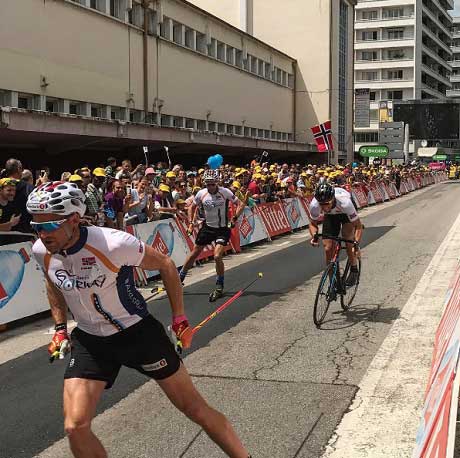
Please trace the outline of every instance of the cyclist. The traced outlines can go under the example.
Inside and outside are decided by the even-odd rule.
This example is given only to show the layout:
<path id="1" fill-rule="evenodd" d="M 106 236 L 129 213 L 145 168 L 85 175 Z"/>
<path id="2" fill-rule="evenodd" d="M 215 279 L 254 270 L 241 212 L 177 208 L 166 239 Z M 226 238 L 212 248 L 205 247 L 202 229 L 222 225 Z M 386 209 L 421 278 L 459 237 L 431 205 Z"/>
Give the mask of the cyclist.
<path id="1" fill-rule="evenodd" d="M 206 245 L 215 242 L 214 257 L 217 275 L 216 282 L 216 287 L 214 291 L 210 293 L 209 301 L 213 302 L 223 296 L 224 282 L 224 267 L 223 258 L 225 247 L 229 242 L 231 233 L 231 229 L 244 209 L 245 204 L 239 199 L 228 189 L 218 185 L 220 177 L 217 170 L 208 169 L 204 172 L 203 177 L 206 187 L 197 193 L 188 210 L 190 223 L 189 228 L 189 234 L 193 231 L 197 210 L 201 210 L 204 215 L 204 222 L 197 235 L 194 248 L 186 260 L 180 272 L 180 279 L 183 282 L 188 271 L 193 265 L 195 261 Z M 228 207 L 230 202 L 238 206 L 230 222 L 228 215 Z"/>
<path id="2" fill-rule="evenodd" d="M 310 242 L 312 246 L 319 246 L 317 237 L 319 220 L 321 215 L 324 215 L 323 228 L 323 234 L 337 237 L 342 231 L 342 237 L 349 240 L 355 240 L 357 244 L 353 244 L 347 243 L 347 253 L 351 265 L 350 272 L 346 280 L 346 286 L 352 286 L 356 283 L 358 275 L 358 264 L 357 257 L 359 254 L 359 243 L 361 239 L 363 227 L 353 203 L 351 194 L 345 190 L 339 187 L 335 187 L 323 179 L 315 189 L 314 197 L 309 206 L 310 214 L 310 221 L 309 230 L 312 238 Z M 325 249 L 326 261 L 328 264 L 332 258 L 334 249 L 333 240 L 323 239 L 323 244 Z"/>
<path id="3" fill-rule="evenodd" d="M 39 237 L 33 248 L 34 255 L 44 271 L 51 311 L 55 324 L 55 333 L 48 349 L 52 357 L 62 359 L 70 347 L 71 356 L 64 377 L 64 406 L 65 428 L 73 455 L 77 458 L 102 458 L 108 457 L 101 443 L 91 430 L 91 423 L 102 392 L 112 386 L 122 365 L 128 366 L 156 380 L 173 404 L 192 420 L 200 425 L 215 442 L 231 457 L 248 458 L 248 453 L 226 418 L 208 405 L 198 392 L 162 326 L 148 311 L 146 302 L 134 286 L 132 265 L 148 270 L 160 270 L 171 306 L 173 318 L 173 329 L 186 348 L 191 346 L 192 333 L 185 315 L 182 290 L 176 267 L 171 259 L 124 232 L 95 226 L 85 227 L 79 224 L 86 210 L 84 193 L 73 183 L 51 182 L 34 189 L 28 198 L 27 208 L 33 217 L 32 225 Z M 69 337 L 67 330 L 67 306 L 78 323 Z"/>

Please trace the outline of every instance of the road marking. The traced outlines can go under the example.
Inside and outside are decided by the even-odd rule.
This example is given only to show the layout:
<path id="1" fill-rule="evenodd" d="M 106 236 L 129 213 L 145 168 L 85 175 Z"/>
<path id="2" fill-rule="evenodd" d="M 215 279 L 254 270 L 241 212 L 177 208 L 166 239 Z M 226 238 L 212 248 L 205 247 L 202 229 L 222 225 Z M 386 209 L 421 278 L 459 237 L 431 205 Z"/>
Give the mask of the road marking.
<path id="1" fill-rule="evenodd" d="M 424 391 L 431 363 L 434 336 L 444 307 L 444 300 L 453 274 L 458 265 L 457 253 L 460 249 L 460 214 L 435 254 L 420 280 L 375 356 L 360 384 L 359 389 L 353 402 L 337 428 L 326 449 L 323 458 L 342 458 L 347 455 L 356 458 L 365 458 L 406 457 L 411 456 L 422 411 Z M 366 428 L 362 427 L 365 421 Z"/>
<path id="2" fill-rule="evenodd" d="M 206 271 L 201 273 L 201 275 L 208 275 L 215 272 L 215 269 L 210 269 L 212 270 L 208 270 Z"/>
<path id="3" fill-rule="evenodd" d="M 284 246 L 291 243 L 290 241 L 286 241 L 278 244 L 274 244 L 274 246 L 281 247 L 279 246 Z"/>
<path id="4" fill-rule="evenodd" d="M 247 258 L 247 259 L 255 257 L 259 255 L 259 253 L 255 253 L 251 254 L 244 257 Z"/>

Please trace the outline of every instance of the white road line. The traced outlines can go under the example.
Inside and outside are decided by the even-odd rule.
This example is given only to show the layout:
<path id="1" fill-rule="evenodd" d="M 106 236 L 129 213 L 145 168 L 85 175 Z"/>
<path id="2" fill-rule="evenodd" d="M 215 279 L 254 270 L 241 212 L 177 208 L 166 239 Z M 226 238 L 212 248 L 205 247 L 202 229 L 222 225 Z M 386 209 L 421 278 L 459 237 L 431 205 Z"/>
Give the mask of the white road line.
<path id="1" fill-rule="evenodd" d="M 284 246 L 291 243 L 290 241 L 286 241 L 278 244 L 274 244 L 274 246 L 281 247 L 279 246 Z"/>
<path id="2" fill-rule="evenodd" d="M 255 253 L 251 254 L 244 257 L 247 258 L 247 259 L 255 257 L 259 255 L 259 253 Z"/>
<path id="3" fill-rule="evenodd" d="M 201 275 L 207 275 L 211 274 L 215 272 L 215 269 L 211 269 L 201 273 Z"/>
<path id="4" fill-rule="evenodd" d="M 345 414 L 326 448 L 323 458 L 341 458 L 348 456 L 355 458 L 367 458 L 410 457 L 414 448 L 416 434 L 422 410 L 424 391 L 430 368 L 434 337 L 444 306 L 444 300 L 451 278 L 458 264 L 457 254 L 460 249 L 460 214 L 435 254 L 423 275 L 375 356 L 360 384 L 359 389 L 349 411 Z M 448 273 L 440 276 L 440 272 Z"/>

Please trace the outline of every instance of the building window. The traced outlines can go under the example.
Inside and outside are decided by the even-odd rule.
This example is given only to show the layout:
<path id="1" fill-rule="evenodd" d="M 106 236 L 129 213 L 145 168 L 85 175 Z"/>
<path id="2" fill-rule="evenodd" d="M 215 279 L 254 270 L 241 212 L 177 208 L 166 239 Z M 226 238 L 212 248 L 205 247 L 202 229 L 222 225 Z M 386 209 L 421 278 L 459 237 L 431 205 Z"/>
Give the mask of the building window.
<path id="1" fill-rule="evenodd" d="M 362 14 L 362 19 L 365 20 L 377 20 L 378 18 L 378 11 L 376 10 L 371 10 L 369 11 L 363 11 Z"/>
<path id="2" fill-rule="evenodd" d="M 376 71 L 369 71 L 365 72 L 362 72 L 362 80 L 369 81 L 376 81 L 378 78 L 378 72 Z"/>
<path id="3" fill-rule="evenodd" d="M 376 31 L 362 31 L 362 33 L 361 37 L 362 41 L 374 41 L 378 40 L 378 32 Z"/>
<path id="4" fill-rule="evenodd" d="M 169 115 L 162 114 L 161 117 L 161 126 L 164 127 L 171 127 L 171 116 Z"/>
<path id="5" fill-rule="evenodd" d="M 265 62 L 260 59 L 258 61 L 258 75 L 262 77 L 264 76 L 264 72 Z"/>
<path id="6" fill-rule="evenodd" d="M 197 123 L 197 130 L 200 131 L 205 131 L 206 129 L 206 121 L 204 120 L 198 120 Z"/>
<path id="7" fill-rule="evenodd" d="M 227 124 L 226 127 L 226 133 L 232 135 L 234 131 L 234 126 L 232 125 Z"/>
<path id="8" fill-rule="evenodd" d="M 395 90 L 393 91 L 388 91 L 387 94 L 387 99 L 390 100 L 402 100 L 403 98 L 403 91 L 401 90 Z"/>
<path id="9" fill-rule="evenodd" d="M 405 54 L 404 50 L 400 49 L 391 49 L 393 50 L 388 50 L 388 60 L 394 60 L 403 59 L 405 58 Z"/>
<path id="10" fill-rule="evenodd" d="M 174 23 L 173 28 L 173 41 L 177 44 L 182 45 L 184 44 L 183 37 L 183 25 L 178 23 Z"/>
<path id="11" fill-rule="evenodd" d="M 401 17 L 404 17 L 404 9 L 402 8 L 393 8 L 391 9 L 383 10 L 383 18 L 388 19 L 393 19 Z"/>
<path id="12" fill-rule="evenodd" d="M 243 66 L 243 55 L 242 51 L 237 49 L 235 55 L 235 64 L 238 68 L 242 68 Z"/>
<path id="13" fill-rule="evenodd" d="M 210 121 L 208 124 L 208 130 L 212 132 L 216 132 L 216 122 L 214 122 Z"/>
<path id="14" fill-rule="evenodd" d="M 133 6 L 131 10 L 128 10 L 128 22 L 138 27 L 143 27 L 144 21 L 144 9 L 142 5 L 138 3 L 133 3 Z M 153 31 L 153 27 L 150 29 Z M 153 13 L 152 16 L 153 18 Z"/>
<path id="15" fill-rule="evenodd" d="M 195 50 L 195 31 L 187 27 L 185 29 L 185 46 L 190 49 Z"/>
<path id="16" fill-rule="evenodd" d="M 388 32 L 388 40 L 399 40 L 404 38 L 404 30 L 402 29 L 389 29 Z"/>
<path id="17" fill-rule="evenodd" d="M 78 115 L 79 114 L 78 105 L 77 103 L 70 103 L 69 106 L 69 114 L 76 115 Z"/>
<path id="18" fill-rule="evenodd" d="M 378 122 L 379 118 L 379 114 L 378 110 L 370 110 L 370 121 L 371 123 L 375 123 Z"/>
<path id="19" fill-rule="evenodd" d="M 242 126 L 234 126 L 234 133 L 235 135 L 239 135 L 241 136 L 242 134 L 242 130 L 243 132 Z"/>
<path id="20" fill-rule="evenodd" d="M 370 91 L 369 95 L 370 101 L 376 101 L 376 92 L 374 91 Z"/>
<path id="21" fill-rule="evenodd" d="M 387 79 L 390 80 L 402 80 L 403 78 L 403 70 L 389 70 L 387 73 Z"/>
<path id="22" fill-rule="evenodd" d="M 103 12 L 107 12 L 105 10 L 105 0 L 90 0 L 90 8 Z"/>
<path id="23" fill-rule="evenodd" d="M 194 119 L 188 118 L 186 118 L 185 121 L 185 128 L 189 129 L 193 129 L 194 127 Z"/>
<path id="24" fill-rule="evenodd" d="M 205 54 L 206 52 L 206 35 L 199 32 L 196 32 L 196 50 L 201 53 Z"/>
<path id="25" fill-rule="evenodd" d="M 124 3 L 120 0 L 110 0 L 110 15 L 119 19 L 124 19 L 124 12 L 122 3 Z"/>
<path id="26" fill-rule="evenodd" d="M 257 74 L 258 70 L 258 59 L 254 56 L 248 56 L 248 57 L 250 60 L 250 71 L 255 74 Z"/>
<path id="27" fill-rule="evenodd" d="M 355 142 L 360 143 L 377 143 L 378 141 L 378 132 L 358 132 L 356 133 L 355 134 Z"/>
<path id="28" fill-rule="evenodd" d="M 221 61 L 225 62 L 226 58 L 226 51 L 225 49 L 226 47 L 224 43 L 218 41 L 217 44 L 217 59 Z"/>
<path id="29" fill-rule="evenodd" d="M 378 59 L 378 52 L 376 51 L 362 51 L 361 59 L 365 61 L 377 61 Z"/>
<path id="30" fill-rule="evenodd" d="M 338 111 L 338 150 L 345 152 L 347 144 L 346 138 L 347 114 L 347 107 L 348 95 L 347 91 L 348 85 L 348 52 L 349 14 L 349 8 L 344 0 L 340 0 L 339 25 L 339 70 Z"/>
<path id="31" fill-rule="evenodd" d="M 226 55 L 226 62 L 231 65 L 235 65 L 235 48 L 231 47 L 232 46 L 227 46 Z"/>
<path id="32" fill-rule="evenodd" d="M 19 95 L 18 98 L 18 108 L 25 109 L 31 109 L 33 104 L 33 100 L 32 97 L 24 96 L 26 95 Z"/>
<path id="33" fill-rule="evenodd" d="M 220 133 L 225 133 L 226 131 L 226 124 L 224 123 L 218 123 L 217 126 L 217 131 Z"/>
<path id="34" fill-rule="evenodd" d="M 160 25 L 160 35 L 161 37 L 166 39 L 169 40 L 171 35 L 171 29 L 170 31 L 171 26 L 171 22 L 168 17 L 164 17 L 163 20 L 163 21 Z"/>
<path id="35" fill-rule="evenodd" d="M 288 76 L 288 87 L 290 88 L 294 88 L 294 75 L 290 74 Z"/>
<path id="36" fill-rule="evenodd" d="M 208 56 L 216 58 L 217 48 L 217 40 L 213 38 L 211 38 L 211 42 L 208 46 Z"/>

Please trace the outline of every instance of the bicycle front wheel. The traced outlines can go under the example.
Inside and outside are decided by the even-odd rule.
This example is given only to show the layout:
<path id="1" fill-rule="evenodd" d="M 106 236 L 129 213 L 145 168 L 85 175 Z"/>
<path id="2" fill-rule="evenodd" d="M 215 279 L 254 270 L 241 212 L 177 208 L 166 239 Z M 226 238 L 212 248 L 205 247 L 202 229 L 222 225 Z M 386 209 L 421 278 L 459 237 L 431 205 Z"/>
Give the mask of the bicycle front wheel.
<path id="1" fill-rule="evenodd" d="M 341 306 L 344 311 L 348 310 L 351 306 L 354 299 L 357 293 L 360 281 L 361 270 L 362 266 L 361 264 L 361 260 L 359 257 L 358 262 L 358 274 L 356 282 L 353 286 L 349 287 L 344 286 L 349 273 L 351 265 L 348 260 L 346 266 L 342 279 L 343 289 L 347 290 L 345 294 L 341 294 Z"/>
<path id="2" fill-rule="evenodd" d="M 317 328 L 319 328 L 323 322 L 330 304 L 336 293 L 336 272 L 337 268 L 335 263 L 330 263 L 325 270 L 321 278 L 316 295 L 313 313 L 313 320 Z"/>

